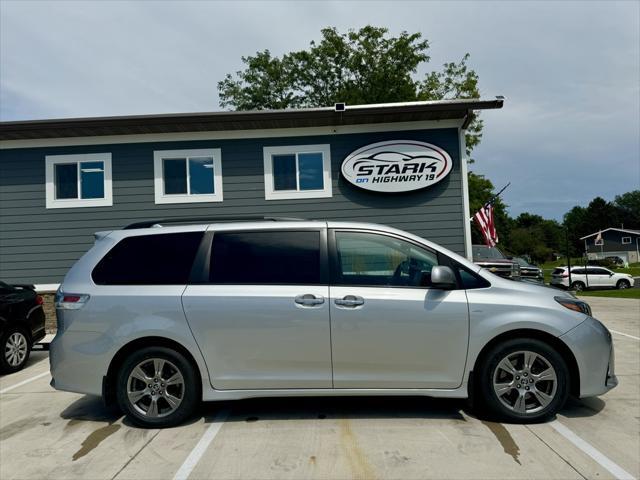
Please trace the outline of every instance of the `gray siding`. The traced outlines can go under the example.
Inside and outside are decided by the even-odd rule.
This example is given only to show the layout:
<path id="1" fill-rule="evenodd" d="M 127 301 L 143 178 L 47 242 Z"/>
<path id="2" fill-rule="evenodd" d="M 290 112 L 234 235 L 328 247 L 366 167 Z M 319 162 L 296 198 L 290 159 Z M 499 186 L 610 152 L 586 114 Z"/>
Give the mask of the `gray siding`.
<path id="1" fill-rule="evenodd" d="M 603 246 L 595 245 L 596 236 L 585 239 L 588 253 L 613 252 L 636 252 L 638 247 L 636 242 L 640 235 L 632 233 L 627 233 L 614 230 L 602 232 Z M 631 244 L 622 244 L 622 237 L 631 237 Z"/>
<path id="2" fill-rule="evenodd" d="M 456 129 L 439 129 L 377 133 L 345 134 L 326 136 L 286 137 L 286 129 L 280 138 L 142 143 L 62 147 L 50 147 L 0 150 L 0 279 L 9 282 L 59 283 L 68 269 L 92 244 L 94 231 L 118 229 L 132 222 L 155 218 L 204 215 L 271 215 L 292 216 L 314 219 L 353 220 L 387 224 L 427 238 L 464 255 L 462 191 L 458 135 Z M 453 158 L 453 170 L 444 180 L 430 188 L 401 194 L 381 194 L 356 188 L 341 177 L 340 166 L 346 155 L 366 144 L 392 139 L 411 139 L 429 142 L 444 148 Z M 220 203 L 202 203 L 159 205 L 154 204 L 153 152 L 160 149 L 222 148 L 222 158 L 224 201 Z M 263 147 L 301 144 L 331 144 L 333 198 L 298 200 L 264 200 Z M 112 152 L 113 207 L 47 209 L 45 205 L 45 155 L 94 152 Z"/>

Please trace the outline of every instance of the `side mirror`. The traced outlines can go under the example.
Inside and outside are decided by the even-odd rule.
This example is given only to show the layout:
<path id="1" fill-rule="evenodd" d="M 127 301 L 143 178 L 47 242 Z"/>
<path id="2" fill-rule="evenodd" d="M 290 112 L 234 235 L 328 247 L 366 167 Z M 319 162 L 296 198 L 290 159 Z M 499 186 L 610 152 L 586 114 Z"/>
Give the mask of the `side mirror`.
<path id="1" fill-rule="evenodd" d="M 436 289 L 449 290 L 455 289 L 457 286 L 456 279 L 453 271 L 450 267 L 446 266 L 434 266 L 431 272 L 431 286 Z"/>

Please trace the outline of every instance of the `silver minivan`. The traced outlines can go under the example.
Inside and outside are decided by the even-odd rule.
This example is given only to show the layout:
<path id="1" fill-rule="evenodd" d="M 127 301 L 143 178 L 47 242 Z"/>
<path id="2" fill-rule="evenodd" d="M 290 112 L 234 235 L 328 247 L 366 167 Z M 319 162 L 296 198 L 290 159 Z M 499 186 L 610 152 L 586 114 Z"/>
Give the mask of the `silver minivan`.
<path id="1" fill-rule="evenodd" d="M 95 245 L 70 269 L 56 296 L 58 328 L 50 353 L 52 384 L 56 389 L 102 396 L 107 403 L 116 402 L 135 424 L 152 427 L 176 425 L 190 416 L 199 402 L 271 396 L 420 395 L 434 397 L 473 398 L 473 405 L 501 420 L 522 422 L 542 420 L 560 410 L 569 394 L 581 397 L 600 395 L 617 385 L 611 335 L 604 325 L 592 317 L 590 307 L 567 292 L 500 278 L 448 250 L 415 235 L 381 225 L 346 222 L 272 219 L 173 226 L 168 222 L 145 222 L 122 230 L 97 233 Z"/>

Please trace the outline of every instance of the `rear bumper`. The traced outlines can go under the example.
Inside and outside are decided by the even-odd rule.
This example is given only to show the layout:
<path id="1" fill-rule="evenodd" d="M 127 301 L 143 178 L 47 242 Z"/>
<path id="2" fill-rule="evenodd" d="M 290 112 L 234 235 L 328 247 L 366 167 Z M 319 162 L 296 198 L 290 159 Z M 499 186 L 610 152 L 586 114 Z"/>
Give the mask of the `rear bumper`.
<path id="1" fill-rule="evenodd" d="M 102 378 L 106 373 L 110 356 L 109 346 L 110 342 L 101 333 L 91 332 L 65 331 L 56 335 L 50 344 L 50 369 L 52 377 L 51 386 L 58 390 L 102 396 Z"/>
<path id="2" fill-rule="evenodd" d="M 618 380 L 615 374 L 615 357 L 611 334 L 603 324 L 592 317 L 588 317 L 585 321 L 560 337 L 572 351 L 578 363 L 580 383 L 580 398 L 601 395 L 618 385 Z"/>

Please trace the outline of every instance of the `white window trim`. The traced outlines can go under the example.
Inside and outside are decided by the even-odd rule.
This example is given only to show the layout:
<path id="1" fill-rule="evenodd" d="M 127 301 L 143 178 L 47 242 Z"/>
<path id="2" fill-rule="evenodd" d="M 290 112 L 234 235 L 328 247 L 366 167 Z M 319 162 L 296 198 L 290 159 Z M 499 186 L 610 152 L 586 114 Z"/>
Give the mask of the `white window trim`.
<path id="1" fill-rule="evenodd" d="M 301 145 L 270 147 L 263 147 L 264 169 L 265 200 L 273 200 L 307 199 L 314 198 L 328 198 L 332 197 L 331 161 L 330 144 L 321 144 L 319 145 Z M 323 182 L 324 188 L 320 190 L 288 191 L 276 191 L 274 188 L 272 155 L 296 155 L 296 176 L 300 174 L 297 168 L 297 154 L 301 153 L 321 153 L 323 157 Z"/>
<path id="2" fill-rule="evenodd" d="M 199 203 L 208 202 L 223 202 L 223 194 L 221 156 L 221 149 L 216 148 L 214 149 L 163 150 L 161 151 L 154 151 L 154 178 L 155 204 Z M 171 194 L 167 195 L 164 193 L 163 170 L 163 158 L 177 158 L 200 157 L 213 157 L 214 183 L 214 194 Z M 187 171 L 187 189 L 189 189 L 189 176 Z M 187 170 L 190 163 L 187 160 Z"/>
<path id="3" fill-rule="evenodd" d="M 46 209 L 69 208 L 113 206 L 112 189 L 112 169 L 111 164 L 112 157 L 111 153 L 94 153 L 90 154 L 50 155 L 45 157 L 45 179 Z M 97 161 L 103 162 L 104 168 L 104 198 L 88 199 L 76 198 L 78 199 L 55 199 L 54 169 L 54 165 L 61 164 L 88 162 L 95 162 Z M 81 195 L 80 183 L 78 186 L 78 195 Z"/>
<path id="4" fill-rule="evenodd" d="M 621 243 L 624 244 L 631 244 L 631 237 L 622 237 Z M 627 240 L 629 241 L 624 241 Z"/>

